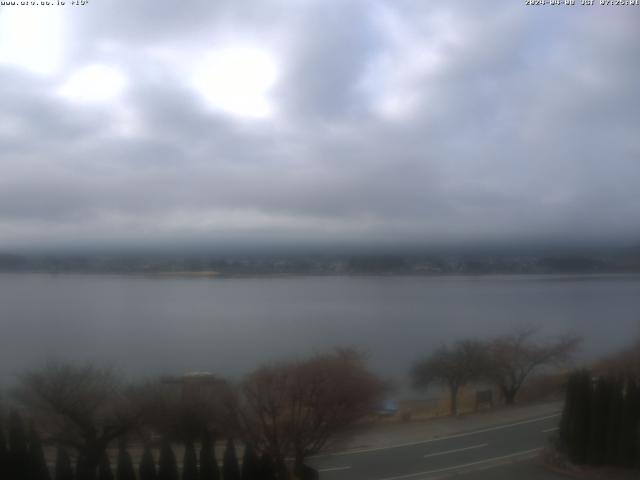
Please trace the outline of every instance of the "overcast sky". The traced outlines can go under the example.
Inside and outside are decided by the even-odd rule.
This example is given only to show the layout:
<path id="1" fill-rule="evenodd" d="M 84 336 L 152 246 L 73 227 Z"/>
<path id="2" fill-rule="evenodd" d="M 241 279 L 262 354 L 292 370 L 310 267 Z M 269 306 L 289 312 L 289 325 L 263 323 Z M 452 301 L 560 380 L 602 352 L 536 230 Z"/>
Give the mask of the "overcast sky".
<path id="1" fill-rule="evenodd" d="M 443 242 L 593 240 L 640 242 L 640 89 L 640 7 L 525 7 L 523 1 L 325 0 L 238 1 L 90 0 L 86 6 L 0 7 L 0 249 L 69 245 L 287 243 L 339 245 L 388 243 L 429 245 Z"/>

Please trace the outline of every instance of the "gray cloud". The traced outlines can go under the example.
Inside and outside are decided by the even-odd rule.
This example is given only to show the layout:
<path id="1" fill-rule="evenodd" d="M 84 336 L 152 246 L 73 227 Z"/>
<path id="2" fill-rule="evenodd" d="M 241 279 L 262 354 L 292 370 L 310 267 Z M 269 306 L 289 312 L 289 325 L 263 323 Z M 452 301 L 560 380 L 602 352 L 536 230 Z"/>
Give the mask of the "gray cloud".
<path id="1" fill-rule="evenodd" d="M 439 5 L 424 2 L 322 2 L 308 0 L 297 2 L 194 2 L 180 9 L 175 2 L 95 2 L 85 8 L 65 11 L 66 30 L 74 40 L 65 44 L 66 59 L 53 74 L 43 75 L 0 61 L 0 165 L 0 248 L 45 245 L 49 242 L 151 242 L 166 238 L 184 242 L 251 241 L 397 242 L 412 243 L 564 239 L 638 241 L 640 233 L 636 220 L 640 211 L 640 152 L 637 81 L 640 65 L 633 49 L 640 35 L 636 27 L 640 10 L 598 7 L 532 10 L 508 1 L 479 6 L 479 1 Z M 268 95 L 276 114 L 264 119 L 245 119 L 211 107 L 192 86 L 192 67 L 217 48 L 236 43 L 268 50 L 276 60 L 279 75 Z M 96 63 L 119 69 L 128 81 L 120 97 L 107 102 L 83 103 L 56 95 L 57 89 L 77 70 Z"/>
<path id="2" fill-rule="evenodd" d="M 371 14 L 365 1 L 346 1 L 338 8 L 331 2 L 314 4 L 293 28 L 296 43 L 291 46 L 290 57 L 284 80 L 279 92 L 282 99 L 293 115 L 297 113 L 308 120 L 312 120 L 318 117 L 331 121 L 337 117 L 354 115 L 367 107 L 358 89 L 358 83 L 364 71 L 379 47 L 380 38 L 372 22 Z"/>

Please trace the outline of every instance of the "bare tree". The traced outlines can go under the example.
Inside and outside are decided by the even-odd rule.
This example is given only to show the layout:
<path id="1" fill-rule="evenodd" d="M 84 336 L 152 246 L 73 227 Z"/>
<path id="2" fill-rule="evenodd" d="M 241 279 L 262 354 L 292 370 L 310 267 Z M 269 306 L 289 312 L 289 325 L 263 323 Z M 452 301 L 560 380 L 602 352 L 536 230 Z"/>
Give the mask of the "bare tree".
<path id="1" fill-rule="evenodd" d="M 320 451 L 338 433 L 349 427 L 364 416 L 372 412 L 384 389 L 384 384 L 366 369 L 362 356 L 354 350 L 340 350 L 330 354 L 319 355 L 308 360 L 262 367 L 250 374 L 240 389 L 237 401 L 236 416 L 241 433 L 247 443 L 270 455 L 279 467 L 281 476 L 286 456 L 294 456 L 297 469 L 302 466 L 305 458 Z"/>
<path id="2" fill-rule="evenodd" d="M 489 343 L 487 350 L 488 356 L 485 373 L 488 379 L 497 385 L 508 405 L 514 404 L 519 391 L 531 373 L 542 366 L 559 366 L 568 361 L 577 348 L 580 342 L 578 337 L 567 335 L 553 340 L 535 341 L 536 328 L 524 327 L 512 334 L 499 337 Z"/>
<path id="3" fill-rule="evenodd" d="M 192 375 L 177 377 L 163 377 L 158 381 L 151 382 L 143 386 L 142 390 L 146 399 L 145 420 L 147 425 L 166 438 L 183 442 L 193 442 L 203 434 L 203 430 L 220 430 L 225 410 L 225 404 L 230 394 L 230 387 L 227 382 L 210 374 L 204 375 Z"/>
<path id="4" fill-rule="evenodd" d="M 48 363 L 41 368 L 27 373 L 21 377 L 21 384 L 16 393 L 30 413 L 56 443 L 76 449 L 86 469 L 87 478 L 93 479 L 100 460 L 109 443 L 125 434 L 137 425 L 142 417 L 142 404 L 138 404 L 135 392 L 126 388 L 112 369 L 98 367 L 91 365 L 79 366 L 57 363 Z"/>
<path id="5" fill-rule="evenodd" d="M 458 395 L 460 388 L 473 381 L 479 379 L 484 369 L 486 358 L 484 345 L 480 342 L 473 340 L 461 340 L 450 346 L 443 346 L 427 357 L 413 366 L 412 373 L 414 385 L 419 388 L 425 388 L 433 383 L 442 385 L 448 388 L 450 396 L 450 415 L 457 415 L 458 409 Z"/>

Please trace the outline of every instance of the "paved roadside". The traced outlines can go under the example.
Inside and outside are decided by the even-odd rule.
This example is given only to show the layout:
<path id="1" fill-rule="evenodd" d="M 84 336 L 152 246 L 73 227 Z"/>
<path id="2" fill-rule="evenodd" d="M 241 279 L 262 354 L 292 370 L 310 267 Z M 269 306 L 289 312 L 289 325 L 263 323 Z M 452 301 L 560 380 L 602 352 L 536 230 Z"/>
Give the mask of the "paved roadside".
<path id="1" fill-rule="evenodd" d="M 379 425 L 357 432 L 348 440 L 344 438 L 343 443 L 347 448 L 319 455 L 309 459 L 309 464 L 318 470 L 322 478 L 329 480 L 431 480 L 461 476 L 471 479 L 504 479 L 532 480 L 545 479 L 554 480 L 566 477 L 548 471 L 534 461 L 557 429 L 561 406 L 558 402 L 489 411 L 477 414 L 428 421 L 420 423 L 395 425 Z"/>
<path id="2" fill-rule="evenodd" d="M 455 478 L 461 480 L 568 480 L 567 476 L 552 472 L 540 465 L 537 459 L 492 466 L 488 468 L 475 470 L 465 473 L 456 473 Z"/>
<path id="3" fill-rule="evenodd" d="M 560 413 L 562 406 L 562 401 L 500 408 L 452 417 L 446 417 L 422 421 L 393 424 L 374 424 L 354 430 L 344 437 L 333 442 L 327 453 L 348 453 L 356 451 L 407 445 L 466 432 L 480 430 L 506 424 L 511 424 L 530 419 L 544 417 Z"/>

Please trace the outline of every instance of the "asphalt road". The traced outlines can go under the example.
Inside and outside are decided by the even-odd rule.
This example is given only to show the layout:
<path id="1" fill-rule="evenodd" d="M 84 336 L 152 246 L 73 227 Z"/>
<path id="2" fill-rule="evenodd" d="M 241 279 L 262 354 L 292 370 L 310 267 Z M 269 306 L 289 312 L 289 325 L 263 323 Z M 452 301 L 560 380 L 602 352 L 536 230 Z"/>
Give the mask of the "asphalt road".
<path id="1" fill-rule="evenodd" d="M 320 471 L 321 480 L 408 480 L 433 479 L 463 473 L 462 478 L 515 478 L 519 480 L 562 478 L 538 470 L 532 462 L 526 460 L 535 456 L 540 449 L 546 445 L 548 438 L 556 428 L 560 417 L 556 414 L 521 421 L 439 438 L 379 448 L 358 450 L 315 457 L 308 462 Z M 488 469 L 495 470 L 488 474 Z"/>

